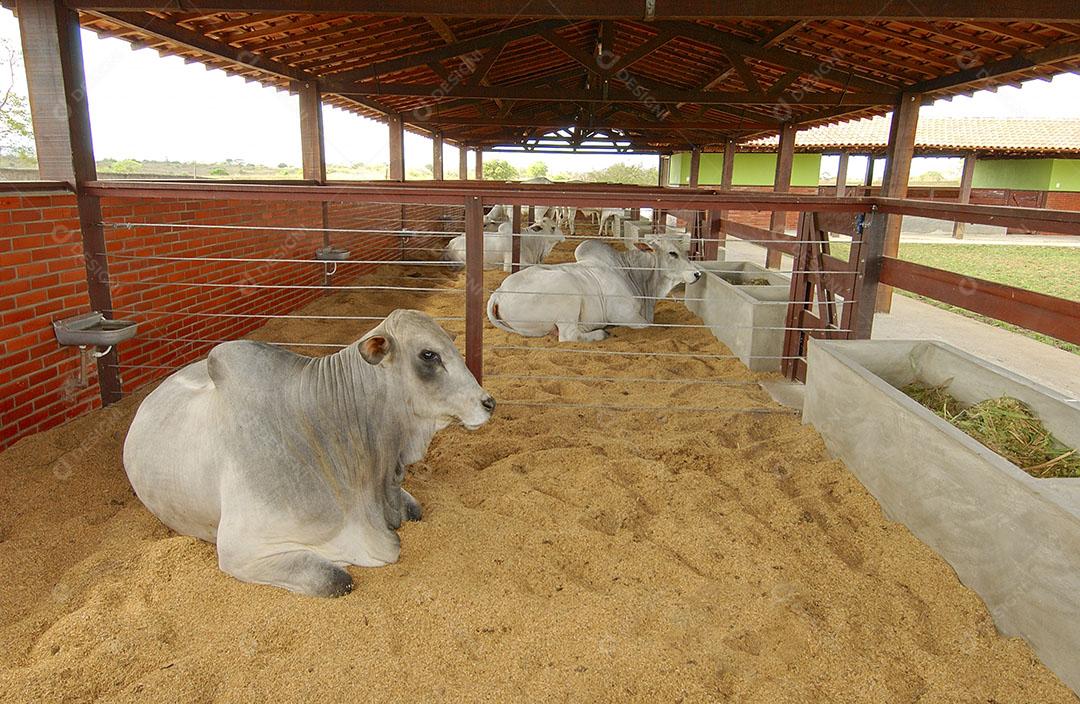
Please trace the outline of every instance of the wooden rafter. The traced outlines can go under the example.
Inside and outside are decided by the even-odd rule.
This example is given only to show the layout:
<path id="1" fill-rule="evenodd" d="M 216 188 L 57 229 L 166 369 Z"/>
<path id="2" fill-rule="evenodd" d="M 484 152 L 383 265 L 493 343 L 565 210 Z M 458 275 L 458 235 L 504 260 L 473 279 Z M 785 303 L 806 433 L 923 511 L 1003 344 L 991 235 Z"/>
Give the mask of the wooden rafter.
<path id="1" fill-rule="evenodd" d="M 1080 19 L 1058 9 L 1045 12 L 1040 0 L 956 16 L 954 0 L 945 3 L 953 17 L 942 18 L 942 3 L 915 0 L 919 10 L 908 15 L 891 5 L 881 14 L 866 11 L 846 17 L 835 7 L 855 0 L 831 0 L 828 7 L 797 8 L 788 0 L 784 14 L 751 12 L 758 0 L 745 5 L 661 3 L 652 16 L 625 16 L 626 6 L 603 0 L 588 3 L 590 13 L 576 13 L 576 0 L 562 0 L 556 17 L 536 3 L 523 15 L 499 15 L 500 0 L 457 7 L 412 0 L 408 11 L 388 12 L 399 0 L 371 8 L 365 3 L 319 7 L 320 0 L 294 5 L 248 0 L 246 6 L 215 7 L 216 0 L 200 0 L 197 13 L 157 7 L 151 12 L 83 13 L 82 24 L 92 30 L 282 89 L 301 81 L 316 80 L 325 102 L 365 116 L 403 115 L 414 131 L 442 130 L 450 143 L 489 144 L 518 141 L 522 124 L 591 128 L 624 127 L 642 144 L 665 153 L 694 144 L 712 149 L 728 140 L 775 130 L 781 119 L 809 126 L 825 121 L 883 114 L 902 90 L 924 90 L 924 101 L 1080 68 Z M 677 13 L 700 4 L 692 19 Z"/>
<path id="2" fill-rule="evenodd" d="M 1074 59 L 1080 57 L 1080 41 L 1046 47 L 1042 49 L 1019 53 L 1007 59 L 969 68 L 949 75 L 920 82 L 910 86 L 908 90 L 922 93 L 956 87 L 972 83 L 978 83 L 986 80 L 1011 74 L 1043 64 Z"/>
<path id="3" fill-rule="evenodd" d="M 947 4 L 936 0 L 913 0 L 883 4 L 875 0 L 833 0 L 828 3 L 812 3 L 800 0 L 681 0 L 652 7 L 648 17 L 656 21 L 669 19 L 686 20 L 715 17 L 757 19 L 847 19 L 869 17 L 884 19 L 946 19 L 960 17 L 974 20 L 1005 21 L 1041 20 L 1074 22 L 1080 20 L 1080 7 L 1075 3 L 1052 0 L 1035 0 L 990 3 L 983 0 L 951 0 Z M 435 17 L 516 17 L 522 12 L 521 0 L 487 0 L 480 5 L 446 3 L 442 0 L 354 0 L 348 4 L 351 11 L 360 14 Z M 642 5 L 621 0 L 564 0 L 558 3 L 534 3 L 528 7 L 528 16 L 547 18 L 592 18 L 638 20 L 644 15 Z M 200 12 L 301 12 L 314 13 L 341 12 L 341 0 L 202 0 L 199 4 Z M 161 11 L 161 0 L 67 0 L 67 6 L 82 10 L 125 11 Z"/>
<path id="4" fill-rule="evenodd" d="M 503 45 L 517 39 L 542 33 L 566 24 L 565 20 L 546 20 L 548 21 L 531 22 L 495 33 L 460 41 L 441 47 L 371 64 L 367 67 L 335 76 L 337 80 L 345 82 L 366 80 L 408 68 L 426 64 L 431 61 L 438 61 L 462 55 L 473 51 L 487 49 L 497 45 Z"/>
<path id="5" fill-rule="evenodd" d="M 592 90 L 564 88 L 557 93 L 544 93 L 530 87 L 469 85 L 463 82 L 444 90 L 438 85 L 411 83 L 386 83 L 366 82 L 352 85 L 325 78 L 324 83 L 328 91 L 347 96 L 413 96 L 420 97 L 440 95 L 462 98 L 538 101 L 557 101 L 569 99 L 586 103 L 612 101 L 634 103 L 642 103 L 642 96 L 637 92 L 616 86 L 609 86 L 605 93 Z M 760 104 L 767 105 L 781 102 L 780 98 L 764 92 L 738 91 L 695 91 L 649 85 L 649 97 L 656 103 L 678 102 L 723 105 Z M 896 94 L 891 92 L 851 93 L 809 93 L 799 99 L 801 104 L 838 106 L 879 105 L 893 98 Z"/>

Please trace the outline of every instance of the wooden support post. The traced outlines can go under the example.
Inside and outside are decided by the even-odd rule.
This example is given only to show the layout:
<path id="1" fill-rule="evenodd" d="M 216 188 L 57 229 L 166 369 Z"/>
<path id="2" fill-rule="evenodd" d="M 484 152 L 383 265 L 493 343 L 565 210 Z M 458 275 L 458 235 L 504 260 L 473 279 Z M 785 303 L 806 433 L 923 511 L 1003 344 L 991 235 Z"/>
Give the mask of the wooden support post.
<path id="1" fill-rule="evenodd" d="M 459 180 L 463 181 L 468 180 L 468 150 L 467 146 L 463 144 L 459 144 Z"/>
<path id="2" fill-rule="evenodd" d="M 480 197 L 470 195 L 465 201 L 466 289 L 465 313 L 466 327 L 465 357 L 467 366 L 478 382 L 482 384 L 483 362 L 484 276 L 483 210 Z"/>
<path id="3" fill-rule="evenodd" d="M 707 213 L 707 219 L 704 228 L 703 257 L 704 261 L 714 261 L 717 259 L 721 242 L 723 238 L 722 227 L 722 212 L 718 210 L 709 210 Z"/>
<path id="4" fill-rule="evenodd" d="M 725 145 L 723 157 L 721 183 L 720 186 L 722 190 L 731 190 L 733 182 L 733 173 L 736 150 L 736 141 L 728 139 Z"/>
<path id="5" fill-rule="evenodd" d="M 880 193 L 882 197 L 903 198 L 907 196 L 910 171 L 914 150 L 916 132 L 921 98 L 919 94 L 903 92 L 894 108 L 887 150 L 885 172 Z M 886 218 L 886 229 L 884 255 L 894 257 L 898 255 L 903 215 L 893 214 Z M 893 290 L 890 286 L 883 285 L 878 288 L 877 297 L 877 310 L 881 312 L 890 312 Z"/>
<path id="6" fill-rule="evenodd" d="M 404 124 L 400 115 L 388 115 L 387 120 L 389 131 L 389 181 L 405 181 L 404 143 Z"/>
<path id="7" fill-rule="evenodd" d="M 715 260 L 720 247 L 724 246 L 726 242 L 726 233 L 723 228 L 723 223 L 727 218 L 727 210 L 718 210 L 710 213 L 709 233 L 708 238 L 714 242 L 706 242 L 706 260 Z M 736 142 L 732 138 L 725 142 L 723 157 L 720 188 L 724 191 L 731 191 L 733 184 L 733 176 L 736 151 Z M 709 255 L 710 251 L 714 252 L 710 259 Z"/>
<path id="8" fill-rule="evenodd" d="M 705 233 L 707 226 L 707 214 L 701 211 L 695 210 L 692 218 L 689 224 L 691 229 L 690 257 L 696 260 L 701 260 L 703 256 Z"/>
<path id="9" fill-rule="evenodd" d="M 296 83 L 299 101 L 303 179 L 322 184 L 326 182 L 325 142 L 321 96 L 321 90 L 315 81 Z M 321 203 L 321 226 L 323 230 L 323 246 L 328 248 L 331 244 L 329 229 L 330 222 L 329 203 L 325 201 Z M 327 286 L 332 282 L 328 267 L 324 267 L 323 283 Z"/>
<path id="10" fill-rule="evenodd" d="M 321 92 L 318 84 L 312 81 L 297 84 L 299 99 L 303 179 L 324 183 L 326 179 L 325 148 Z"/>
<path id="11" fill-rule="evenodd" d="M 662 187 L 666 187 L 670 185 L 670 155 L 659 155 L 658 170 L 658 186 Z"/>
<path id="12" fill-rule="evenodd" d="M 856 339 L 870 339 L 871 335 L 886 236 L 887 218 L 875 209 L 866 215 L 861 234 L 861 245 L 853 295 L 855 302 L 855 310 L 851 323 L 851 338 Z"/>
<path id="13" fill-rule="evenodd" d="M 695 188 L 699 187 L 700 177 L 700 173 L 701 153 L 700 148 L 696 147 L 692 149 L 691 154 L 689 180 L 688 187 Z"/>
<path id="14" fill-rule="evenodd" d="M 968 153 L 964 159 L 958 198 L 958 203 L 965 204 L 969 203 L 970 199 L 974 172 L 976 161 L 976 155 L 973 153 Z M 953 237 L 957 239 L 963 239 L 965 232 L 967 223 L 956 221 L 953 228 Z"/>
<path id="15" fill-rule="evenodd" d="M 872 153 L 867 155 L 867 162 L 863 181 L 864 191 L 861 195 L 869 196 L 872 186 L 875 167 L 875 158 Z"/>
<path id="16" fill-rule="evenodd" d="M 846 196 L 846 189 L 849 161 L 849 153 L 844 151 L 839 154 L 839 159 L 836 180 L 836 187 L 835 196 L 841 198 Z"/>
<path id="17" fill-rule="evenodd" d="M 529 205 L 527 211 L 527 218 L 528 224 L 532 224 L 536 222 L 536 217 L 535 206 Z"/>
<path id="18" fill-rule="evenodd" d="M 475 151 L 475 180 L 483 180 L 483 151 L 482 147 L 477 147 Z"/>
<path id="19" fill-rule="evenodd" d="M 521 252 L 522 214 L 522 206 L 515 204 L 512 208 L 511 226 L 512 224 L 511 269 L 512 273 L 520 270 Z"/>
<path id="20" fill-rule="evenodd" d="M 781 127 L 774 182 L 774 192 L 785 193 L 790 191 L 794 153 L 795 140 L 798 129 L 797 125 L 793 123 L 784 123 Z M 787 212 L 782 211 L 774 211 L 770 218 L 770 229 L 776 232 L 784 233 L 786 227 Z M 780 250 L 769 249 L 766 258 L 766 266 L 770 268 L 780 268 L 782 258 Z"/>
<path id="21" fill-rule="evenodd" d="M 79 218 L 90 308 L 111 317 L 113 313 L 106 244 L 100 198 L 82 193 L 82 184 L 98 179 L 93 148 L 78 14 L 58 0 L 18 0 L 18 15 L 40 179 L 67 182 L 77 191 L 76 201 Z M 117 401 L 123 396 L 116 348 L 97 359 L 98 385 L 103 406 Z"/>
<path id="22" fill-rule="evenodd" d="M 639 220 L 641 216 L 640 213 L 640 208 L 635 207 L 630 209 L 630 220 L 634 221 Z"/>
<path id="23" fill-rule="evenodd" d="M 440 181 L 444 180 L 443 138 L 442 133 L 437 131 L 432 134 L 433 154 L 432 170 L 433 176 L 433 180 Z"/>

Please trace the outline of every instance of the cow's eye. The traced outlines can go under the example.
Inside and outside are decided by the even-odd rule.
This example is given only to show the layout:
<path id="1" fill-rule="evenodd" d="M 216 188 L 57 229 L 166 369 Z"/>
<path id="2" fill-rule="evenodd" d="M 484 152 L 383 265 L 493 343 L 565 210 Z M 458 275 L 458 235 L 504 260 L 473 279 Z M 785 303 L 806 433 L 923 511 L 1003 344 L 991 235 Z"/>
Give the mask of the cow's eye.
<path id="1" fill-rule="evenodd" d="M 431 350 L 424 349 L 419 355 L 422 360 L 429 362 L 438 361 L 440 360 L 440 356 L 438 353 Z"/>
<path id="2" fill-rule="evenodd" d="M 678 258 L 678 253 L 674 251 L 672 251 L 668 254 L 673 258 Z"/>

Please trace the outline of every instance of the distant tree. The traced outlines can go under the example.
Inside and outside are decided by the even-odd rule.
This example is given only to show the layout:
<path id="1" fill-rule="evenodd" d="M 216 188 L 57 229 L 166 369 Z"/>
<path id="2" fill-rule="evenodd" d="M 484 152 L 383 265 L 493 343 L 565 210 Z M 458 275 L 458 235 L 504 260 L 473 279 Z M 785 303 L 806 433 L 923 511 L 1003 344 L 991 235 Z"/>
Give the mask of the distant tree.
<path id="1" fill-rule="evenodd" d="M 114 173 L 125 173 L 129 174 L 144 171 L 144 167 L 142 163 L 136 160 L 130 159 L 124 159 L 113 163 L 110 170 Z"/>
<path id="2" fill-rule="evenodd" d="M 924 183 L 941 183 L 948 180 L 946 176 L 939 171 L 935 170 L 931 170 L 925 172 L 918 177 L 917 181 Z"/>
<path id="3" fill-rule="evenodd" d="M 224 168 L 220 167 L 216 167 L 209 172 L 211 176 L 228 176 L 229 172 Z"/>
<path id="4" fill-rule="evenodd" d="M 645 185 L 656 185 L 658 178 L 658 171 L 656 167 L 647 168 L 637 165 L 620 162 L 604 168 L 581 173 L 567 174 L 567 180 L 573 180 L 597 183 L 611 183 Z"/>
<path id="5" fill-rule="evenodd" d="M 6 38 L 0 38 L 0 77 L 0 117 L 0 155 L 7 153 L 20 158 L 32 157 L 34 153 L 34 145 L 31 119 L 26 98 L 15 91 L 16 71 L 21 67 L 21 54 Z"/>
<path id="6" fill-rule="evenodd" d="M 433 172 L 431 163 L 419 168 L 412 168 L 407 171 L 407 179 L 412 180 L 431 180 L 433 177 Z"/>
<path id="7" fill-rule="evenodd" d="M 507 161 L 499 159 L 491 159 L 483 163 L 483 176 L 485 180 L 500 181 L 505 181 L 514 180 L 520 177 L 518 170 Z"/>
<path id="8" fill-rule="evenodd" d="M 289 165 L 284 162 L 279 162 L 277 166 L 277 168 L 282 169 L 284 169 L 288 167 L 288 166 Z"/>
<path id="9" fill-rule="evenodd" d="M 549 166 L 544 162 L 538 161 L 530 164 L 526 169 L 526 176 L 529 178 L 547 177 L 549 172 Z"/>

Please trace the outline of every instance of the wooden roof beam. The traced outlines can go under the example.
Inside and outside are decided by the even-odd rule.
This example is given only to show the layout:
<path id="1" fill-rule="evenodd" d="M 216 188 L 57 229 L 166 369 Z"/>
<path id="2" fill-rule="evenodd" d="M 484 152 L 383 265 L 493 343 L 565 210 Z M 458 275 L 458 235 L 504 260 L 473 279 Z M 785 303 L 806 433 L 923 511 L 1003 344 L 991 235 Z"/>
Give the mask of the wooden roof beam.
<path id="1" fill-rule="evenodd" d="M 439 61 L 476 51 L 504 45 L 515 40 L 545 32 L 567 24 L 567 20 L 547 20 L 545 21 L 533 22 L 429 50 L 379 62 L 363 68 L 335 75 L 335 79 L 340 82 L 348 82 L 372 79 L 378 76 L 412 67 L 425 65 L 432 61 Z"/>
<path id="2" fill-rule="evenodd" d="M 1016 54 L 1009 58 L 968 68 L 952 74 L 915 83 L 904 90 L 923 93 L 960 87 L 1022 71 L 1041 65 L 1074 59 L 1080 57 L 1080 41 L 1052 45 L 1045 48 Z"/>
<path id="3" fill-rule="evenodd" d="M 428 16 L 424 18 L 447 44 L 455 44 L 458 40 L 456 36 L 445 20 L 437 16 Z"/>
<path id="4" fill-rule="evenodd" d="M 976 46 L 982 49 L 1006 56 L 1013 53 L 995 41 L 960 31 L 954 28 L 943 27 L 939 24 L 930 22 L 909 21 L 901 23 L 905 26 L 922 30 L 938 36 L 945 37 L 966 43 L 966 44 Z"/>
<path id="5" fill-rule="evenodd" d="M 616 74 L 620 71 L 628 68 L 638 61 L 646 57 L 674 38 L 676 34 L 667 28 L 661 28 L 658 33 L 638 46 L 622 55 L 615 55 L 613 48 L 605 47 L 605 54 L 602 58 L 602 63 L 606 62 L 605 56 L 615 60 L 607 68 L 601 67 L 609 76 Z"/>
<path id="6" fill-rule="evenodd" d="M 1080 4 L 1058 0 L 954 0 L 944 3 L 939 0 L 911 0 L 882 4 L 877 0 L 831 0 L 813 3 L 802 0 L 682 0 L 678 2 L 645 0 L 560 0 L 560 2 L 534 2 L 526 8 L 528 16 L 538 18 L 622 19 L 627 20 L 695 20 L 703 18 L 730 18 L 772 20 L 857 19 L 904 19 L 917 20 L 962 18 L 966 20 L 1004 21 L 1080 21 Z M 205 13 L 233 12 L 340 13 L 344 10 L 357 14 L 427 17 L 516 17 L 522 14 L 522 0 L 486 0 L 482 3 L 448 3 L 443 0 L 355 0 L 345 3 L 339 0 L 174 0 L 172 10 Z M 114 11 L 163 11 L 162 0 L 65 0 L 68 7 L 83 10 Z"/>
<path id="7" fill-rule="evenodd" d="M 745 57 L 733 51 L 725 49 L 723 53 L 727 56 L 747 91 L 755 93 L 762 93 L 761 87 L 748 64 L 745 62 Z"/>
<path id="8" fill-rule="evenodd" d="M 531 87 L 505 86 L 485 86 L 458 84 L 444 91 L 442 86 L 416 83 L 384 83 L 368 82 L 350 85 L 339 82 L 330 77 L 322 81 L 327 91 L 346 96 L 413 96 L 418 97 L 441 96 L 490 100 L 555 101 L 571 100 L 585 103 L 608 102 L 640 103 L 643 97 L 630 90 L 609 86 L 605 94 L 594 90 L 563 88 L 556 92 Z M 786 103 L 781 97 L 761 92 L 737 91 L 722 92 L 687 90 L 654 86 L 649 88 L 649 97 L 657 103 L 694 103 L 718 105 L 733 105 L 752 104 L 766 105 Z M 896 96 L 893 92 L 852 93 L 809 93 L 801 97 L 799 103 L 805 105 L 846 106 L 872 106 L 892 104 Z"/>
<path id="9" fill-rule="evenodd" d="M 671 24 L 676 33 L 700 42 L 717 47 L 723 50 L 790 69 L 795 69 L 811 75 L 815 75 L 819 81 L 829 83 L 845 89 L 860 91 L 887 91 L 895 95 L 899 90 L 898 86 L 870 77 L 858 74 L 853 70 L 844 71 L 836 70 L 830 61 L 817 59 L 781 49 L 764 47 L 757 44 L 739 39 L 721 30 L 690 22 L 680 22 Z M 824 66 L 834 69 L 828 72 L 823 71 Z"/>

